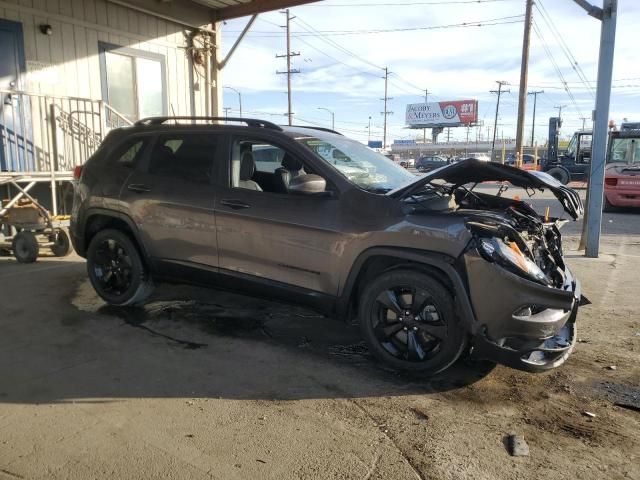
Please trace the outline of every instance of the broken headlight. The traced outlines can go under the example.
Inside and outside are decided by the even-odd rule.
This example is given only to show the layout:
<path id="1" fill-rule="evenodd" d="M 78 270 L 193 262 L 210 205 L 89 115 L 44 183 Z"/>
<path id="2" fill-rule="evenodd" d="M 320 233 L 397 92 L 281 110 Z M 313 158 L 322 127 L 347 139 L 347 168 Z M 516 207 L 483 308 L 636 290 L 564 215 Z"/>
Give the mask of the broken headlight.
<path id="1" fill-rule="evenodd" d="M 510 271 L 538 283 L 548 286 L 552 284 L 548 277 L 544 273 L 535 263 L 525 256 L 515 242 L 506 243 L 502 239 L 494 238 L 480 238 L 478 251 L 487 260 L 498 264 Z"/>

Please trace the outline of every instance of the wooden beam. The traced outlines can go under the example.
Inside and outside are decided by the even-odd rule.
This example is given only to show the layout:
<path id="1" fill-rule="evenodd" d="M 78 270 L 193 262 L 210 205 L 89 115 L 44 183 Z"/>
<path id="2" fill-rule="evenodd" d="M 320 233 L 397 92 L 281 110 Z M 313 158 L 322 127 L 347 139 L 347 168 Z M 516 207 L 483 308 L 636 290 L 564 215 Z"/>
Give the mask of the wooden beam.
<path id="1" fill-rule="evenodd" d="M 217 21 L 225 20 L 276 10 L 315 2 L 320 0 L 253 0 L 249 2 L 219 9 L 214 12 Z"/>

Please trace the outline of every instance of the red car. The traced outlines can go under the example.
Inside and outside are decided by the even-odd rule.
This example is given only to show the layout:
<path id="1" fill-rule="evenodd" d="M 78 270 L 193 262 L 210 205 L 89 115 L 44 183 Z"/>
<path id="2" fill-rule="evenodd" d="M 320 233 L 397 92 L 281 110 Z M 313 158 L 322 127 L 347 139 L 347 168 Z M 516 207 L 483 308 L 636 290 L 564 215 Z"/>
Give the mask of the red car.
<path id="1" fill-rule="evenodd" d="M 618 207 L 640 207 L 640 124 L 631 125 L 638 128 L 629 128 L 623 124 L 620 131 L 611 133 L 605 173 L 604 206 L 604 211 L 611 211 Z"/>

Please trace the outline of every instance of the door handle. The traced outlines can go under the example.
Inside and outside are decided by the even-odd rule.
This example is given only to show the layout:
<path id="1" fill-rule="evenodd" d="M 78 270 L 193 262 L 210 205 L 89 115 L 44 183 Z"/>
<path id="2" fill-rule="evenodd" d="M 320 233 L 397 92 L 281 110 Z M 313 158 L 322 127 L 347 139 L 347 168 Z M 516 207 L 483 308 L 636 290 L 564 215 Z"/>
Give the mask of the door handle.
<path id="1" fill-rule="evenodd" d="M 130 184 L 127 186 L 128 190 L 140 193 L 150 192 L 151 190 L 152 189 L 148 186 L 143 184 Z"/>
<path id="2" fill-rule="evenodd" d="M 244 202 L 237 200 L 227 199 L 223 199 L 222 201 L 221 199 L 221 204 L 229 207 L 233 209 L 247 209 L 251 207 L 250 205 Z"/>

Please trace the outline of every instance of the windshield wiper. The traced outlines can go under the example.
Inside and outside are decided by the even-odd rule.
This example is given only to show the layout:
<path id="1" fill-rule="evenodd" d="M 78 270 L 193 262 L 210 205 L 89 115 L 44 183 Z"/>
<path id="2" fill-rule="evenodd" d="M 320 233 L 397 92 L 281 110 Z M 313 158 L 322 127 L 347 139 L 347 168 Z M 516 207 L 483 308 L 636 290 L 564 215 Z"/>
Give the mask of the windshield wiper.
<path id="1" fill-rule="evenodd" d="M 365 188 L 365 190 L 372 193 L 381 194 L 385 194 L 393 189 L 389 188 L 379 187 L 374 187 L 372 188 Z"/>

